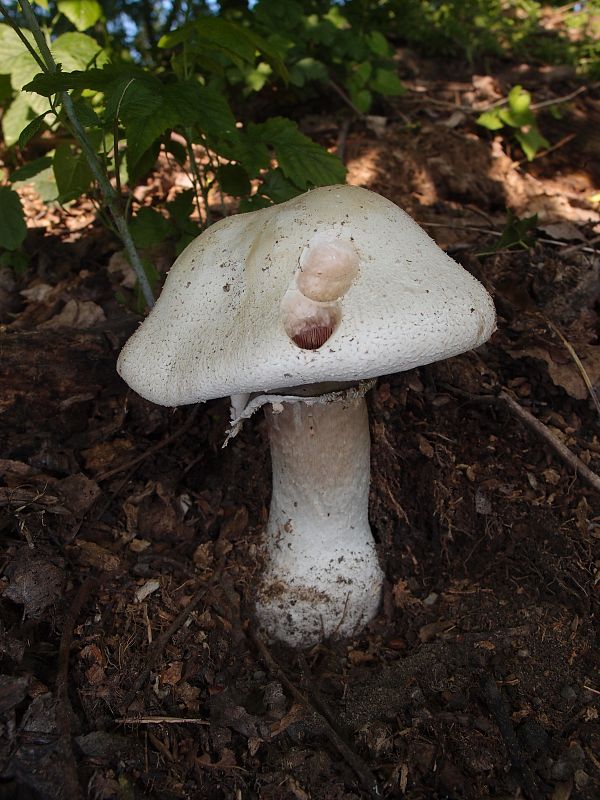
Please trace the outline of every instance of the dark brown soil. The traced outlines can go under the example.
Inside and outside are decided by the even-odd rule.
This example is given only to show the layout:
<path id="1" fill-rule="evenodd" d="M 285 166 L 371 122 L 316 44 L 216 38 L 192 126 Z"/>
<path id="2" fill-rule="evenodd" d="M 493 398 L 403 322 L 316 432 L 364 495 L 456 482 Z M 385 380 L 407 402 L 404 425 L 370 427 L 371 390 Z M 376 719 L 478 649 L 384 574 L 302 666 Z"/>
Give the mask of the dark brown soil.
<path id="1" fill-rule="evenodd" d="M 0 285 L 0 427 L 0 529 L 2 537 L 0 596 L 0 798 L 343 800 L 373 797 L 420 799 L 539 798 L 591 800 L 600 796 L 600 660 L 597 647 L 600 588 L 600 496 L 535 431 L 518 420 L 498 395 L 503 388 L 595 472 L 600 472 L 599 417 L 585 382 L 600 385 L 600 258 L 594 248 L 600 217 L 589 197 L 599 192 L 598 151 L 590 156 L 589 125 L 600 107 L 600 92 L 592 87 L 575 99 L 559 124 L 548 118 L 543 132 L 555 144 L 567 130 L 576 137 L 528 166 L 514 141 L 478 129 L 469 115 L 451 120 L 458 107 L 507 90 L 504 78 L 474 78 L 456 85 L 431 76 L 431 65 L 422 64 L 408 96 L 389 109 L 386 128 L 376 134 L 361 121 L 351 125 L 344 147 L 351 181 L 375 189 L 404 207 L 493 292 L 499 315 L 499 332 L 479 351 L 412 372 L 381 378 L 369 397 L 372 432 L 371 521 L 387 580 L 381 613 L 360 637 L 296 652 L 255 637 L 251 609 L 271 488 L 264 421 L 255 416 L 224 451 L 221 447 L 229 416 L 227 400 L 173 411 L 152 406 L 129 392 L 113 370 L 118 350 L 137 322 L 115 302 L 115 286 L 126 279 L 114 243 L 95 225 L 76 233 L 60 214 L 28 241 L 34 268 L 19 281 L 4 273 Z M 488 254 L 506 222 L 506 205 L 522 217 L 538 212 L 537 241 L 531 249 Z M 566 94 L 578 85 L 545 83 L 535 99 Z M 151 179 L 147 201 L 167 191 L 163 179 Z M 172 254 L 159 252 L 154 258 L 168 265 Z M 31 215 L 37 214 L 35 196 L 27 197 Z"/>

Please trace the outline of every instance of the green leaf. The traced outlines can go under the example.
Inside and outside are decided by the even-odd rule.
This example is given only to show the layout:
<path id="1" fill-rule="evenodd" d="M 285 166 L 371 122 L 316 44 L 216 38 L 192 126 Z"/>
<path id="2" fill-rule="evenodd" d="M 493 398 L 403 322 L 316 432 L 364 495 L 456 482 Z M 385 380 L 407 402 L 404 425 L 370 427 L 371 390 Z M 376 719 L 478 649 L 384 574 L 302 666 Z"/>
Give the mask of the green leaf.
<path id="1" fill-rule="evenodd" d="M 28 163 L 11 173 L 10 180 L 12 183 L 21 181 L 22 182 L 27 182 L 44 170 L 51 166 L 53 161 L 52 157 L 48 156 L 44 156 Z"/>
<path id="2" fill-rule="evenodd" d="M 217 137 L 236 132 L 236 120 L 227 102 L 221 94 L 200 84 L 196 81 L 183 81 L 165 87 L 165 97 L 174 110 L 180 123 L 185 126 L 197 124 L 208 135 Z"/>
<path id="3" fill-rule="evenodd" d="M 251 190 L 251 184 L 246 170 L 238 164 L 226 164 L 217 168 L 216 173 L 216 177 L 223 191 L 227 194 L 234 196 L 241 196 L 249 194 Z"/>
<path id="4" fill-rule="evenodd" d="M 61 64 L 62 70 L 66 72 L 77 70 L 84 70 L 95 61 L 106 62 L 107 55 L 93 38 L 85 34 L 76 32 L 70 32 L 60 35 L 52 44 L 52 51 L 56 61 Z M 99 59 L 101 53 L 103 57 Z"/>
<path id="5" fill-rule="evenodd" d="M 187 151 L 184 145 L 177 141 L 169 139 L 164 144 L 166 152 L 170 153 L 175 159 L 178 164 L 182 166 L 184 165 L 187 159 Z"/>
<path id="6" fill-rule="evenodd" d="M 144 248 L 156 245 L 163 241 L 172 232 L 172 227 L 168 220 L 155 209 L 148 207 L 143 207 L 138 211 L 136 215 L 129 223 L 129 228 L 134 241 L 137 247 Z"/>
<path id="7" fill-rule="evenodd" d="M 246 198 L 242 199 L 239 205 L 239 213 L 246 213 L 262 209 L 273 205 L 272 201 L 265 197 L 256 194 Z"/>
<path id="8" fill-rule="evenodd" d="M 33 119 L 21 132 L 18 138 L 18 144 L 19 148 L 23 149 L 31 139 L 39 133 L 43 126 L 45 118 L 47 115 L 54 112 L 48 111 Z"/>
<path id="9" fill-rule="evenodd" d="M 523 130 L 515 131 L 515 136 L 529 161 L 532 161 L 538 152 L 542 149 L 548 148 L 550 145 L 549 141 L 542 135 L 536 126 L 532 126 L 526 131 Z"/>
<path id="10" fill-rule="evenodd" d="M 26 236 L 27 230 L 21 201 L 18 194 L 11 188 L 4 186 L 0 186 L 0 246 L 8 250 L 15 250 L 20 247 Z"/>
<path id="11" fill-rule="evenodd" d="M 300 188 L 341 183 L 345 181 L 346 170 L 339 159 L 301 133 L 293 121 L 280 117 L 274 117 L 259 125 L 249 123 L 248 132 L 250 138 L 268 145 L 274 149 L 277 160 L 285 176 Z"/>
<path id="12" fill-rule="evenodd" d="M 85 127 L 100 127 L 102 123 L 100 117 L 94 110 L 88 100 L 81 98 L 73 103 L 77 117 L 80 123 Z"/>
<path id="13" fill-rule="evenodd" d="M 477 117 L 476 123 L 492 131 L 499 130 L 504 127 L 504 123 L 500 117 L 497 109 L 493 109 L 484 112 Z"/>
<path id="14" fill-rule="evenodd" d="M 7 103 L 11 99 L 13 95 L 13 91 L 9 75 L 0 74 L 0 101 L 3 107 L 5 107 Z"/>
<path id="15" fill-rule="evenodd" d="M 531 96 L 529 92 L 525 90 L 519 85 L 515 85 L 510 91 L 508 95 L 508 105 L 512 113 L 516 116 L 525 113 L 530 110 L 531 100 Z"/>
<path id="16" fill-rule="evenodd" d="M 24 93 L 19 93 L 15 98 L 2 117 L 2 129 L 4 141 L 7 147 L 11 147 L 18 142 L 20 134 L 27 126 L 32 117 L 32 113 Z"/>
<path id="17" fill-rule="evenodd" d="M 375 75 L 371 80 L 369 85 L 372 90 L 386 96 L 399 96 L 405 94 L 406 90 L 396 73 L 392 70 L 377 68 Z"/>
<path id="18" fill-rule="evenodd" d="M 89 89 L 97 91 L 104 91 L 120 81 L 136 78 L 145 79 L 149 75 L 141 69 L 130 65 L 118 65 L 106 64 L 102 69 L 94 68 L 69 72 L 59 72 L 52 74 L 39 74 L 28 84 L 22 88 L 27 91 L 36 92 L 41 95 L 49 97 L 59 92 L 74 89 L 80 90 Z"/>
<path id="19" fill-rule="evenodd" d="M 0 73 L 5 74 L 11 74 L 15 59 L 26 52 L 25 46 L 16 33 L 13 28 L 6 24 L 0 23 Z M 22 29 L 22 33 L 35 50 L 37 49 L 33 35 L 28 29 Z"/>
<path id="20" fill-rule="evenodd" d="M 371 107 L 372 101 L 372 93 L 367 89 L 350 89 L 350 98 L 359 111 L 363 113 L 367 113 Z"/>
<path id="21" fill-rule="evenodd" d="M 389 56 L 390 52 L 390 47 L 385 37 L 378 31 L 372 31 L 367 35 L 366 39 L 368 47 L 374 54 L 385 57 Z"/>
<path id="22" fill-rule="evenodd" d="M 352 82 L 356 87 L 361 88 L 366 84 L 372 73 L 372 67 L 371 63 L 367 61 L 360 64 L 355 65 L 352 74 Z"/>
<path id="23" fill-rule="evenodd" d="M 537 226 L 537 215 L 521 219 L 515 216 L 511 210 L 508 211 L 507 223 L 500 237 L 492 248 L 477 255 L 487 255 L 504 250 L 508 250 L 516 248 L 521 249 L 528 249 L 535 244 L 535 233 Z"/>
<path id="24" fill-rule="evenodd" d="M 93 26 L 102 17 L 102 9 L 99 3 L 94 0 L 59 0 L 57 4 L 58 9 L 75 27 L 79 31 L 83 31 Z"/>
<path id="25" fill-rule="evenodd" d="M 278 168 L 268 171 L 264 176 L 263 182 L 260 188 L 260 193 L 266 196 L 276 203 L 284 202 L 298 195 L 301 190 L 294 184 L 290 181 L 286 179 L 281 169 Z"/>
<path id="26" fill-rule="evenodd" d="M 136 182 L 150 171 L 155 165 L 160 152 L 160 139 L 156 139 L 144 153 L 133 163 L 128 152 L 127 157 L 127 182 L 131 184 Z"/>
<path id="27" fill-rule="evenodd" d="M 13 180 L 14 186 L 26 183 L 33 186 L 42 201 L 48 203 L 56 200 L 58 195 L 58 190 L 52 165 L 50 165 L 38 173 L 26 180 L 22 181 Z M 53 158 L 54 153 L 51 152 L 46 155 Z"/>
<path id="28" fill-rule="evenodd" d="M 21 250 L 17 250 L 11 251 L 7 250 L 0 255 L 0 266 L 11 268 L 16 274 L 20 275 L 24 274 L 29 264 L 29 259 L 26 253 Z"/>
<path id="29" fill-rule="evenodd" d="M 181 228 L 187 225 L 189 218 L 193 211 L 195 194 L 193 189 L 189 189 L 178 193 L 173 200 L 166 204 L 169 215 L 176 225 Z"/>
<path id="30" fill-rule="evenodd" d="M 90 189 L 93 181 L 93 176 L 83 154 L 64 142 L 56 148 L 53 159 L 53 169 L 59 195 L 60 202 L 64 203 L 79 197 Z"/>

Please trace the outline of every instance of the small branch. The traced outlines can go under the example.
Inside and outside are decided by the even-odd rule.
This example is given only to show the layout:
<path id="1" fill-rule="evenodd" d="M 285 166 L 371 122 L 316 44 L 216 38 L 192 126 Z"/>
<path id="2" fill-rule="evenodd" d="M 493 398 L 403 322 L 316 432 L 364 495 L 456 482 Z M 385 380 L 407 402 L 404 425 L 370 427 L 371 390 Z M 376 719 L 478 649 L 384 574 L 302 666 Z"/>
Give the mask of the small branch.
<path id="1" fill-rule="evenodd" d="M 376 778 L 371 771 L 368 765 L 342 738 L 329 721 L 292 682 L 287 676 L 285 672 L 274 659 L 260 635 L 250 626 L 248 630 L 248 634 L 258 650 L 261 657 L 271 674 L 285 686 L 297 702 L 308 708 L 318 716 L 328 738 L 338 751 L 344 760 L 353 770 L 357 776 L 363 789 L 373 798 L 380 798 L 381 796 Z"/>
<path id="2" fill-rule="evenodd" d="M 506 391 L 502 390 L 497 397 L 505 403 L 512 413 L 536 433 L 568 464 L 593 488 L 600 493 L 600 476 L 593 471 L 577 456 L 552 433 L 550 429 L 511 397 Z"/>
<path id="3" fill-rule="evenodd" d="M 346 93 L 337 83 L 332 80 L 328 80 L 328 85 L 338 94 L 345 104 L 349 106 L 359 118 L 364 118 L 365 114 L 359 110 Z"/>
<path id="4" fill-rule="evenodd" d="M 496 404 L 500 401 L 505 404 L 508 408 L 519 420 L 536 433 L 583 479 L 594 489 L 600 492 L 600 476 L 592 470 L 576 455 L 554 435 L 550 429 L 530 412 L 524 408 L 501 386 L 498 394 L 482 395 L 473 394 L 447 384 L 439 384 L 442 388 L 457 396 L 467 400 Z"/>

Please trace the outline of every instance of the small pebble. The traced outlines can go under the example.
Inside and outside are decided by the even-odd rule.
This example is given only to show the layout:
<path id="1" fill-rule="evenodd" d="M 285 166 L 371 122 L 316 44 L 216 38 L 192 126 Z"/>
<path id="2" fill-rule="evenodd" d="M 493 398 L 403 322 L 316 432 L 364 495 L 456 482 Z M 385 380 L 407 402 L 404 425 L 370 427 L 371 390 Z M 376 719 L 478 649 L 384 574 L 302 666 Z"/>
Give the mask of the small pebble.
<path id="1" fill-rule="evenodd" d="M 429 606 L 433 606 L 436 602 L 437 601 L 439 596 L 436 592 L 432 592 L 423 601 L 424 605 Z"/>

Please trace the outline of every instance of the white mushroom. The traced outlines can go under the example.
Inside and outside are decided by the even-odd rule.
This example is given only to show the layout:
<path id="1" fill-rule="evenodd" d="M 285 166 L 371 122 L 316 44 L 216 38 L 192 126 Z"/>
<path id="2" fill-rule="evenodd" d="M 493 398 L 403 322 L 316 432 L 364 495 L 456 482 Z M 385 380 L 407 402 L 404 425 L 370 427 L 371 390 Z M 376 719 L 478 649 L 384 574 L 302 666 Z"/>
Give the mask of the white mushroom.
<path id="1" fill-rule="evenodd" d="M 265 550 L 267 565 L 256 598 L 257 615 L 269 636 L 302 647 L 330 636 L 350 636 L 375 616 L 380 598 L 382 577 L 368 520 L 369 432 L 364 392 L 355 388 L 361 380 L 408 369 L 461 353 L 484 342 L 495 329 L 495 314 L 491 298 L 481 284 L 444 253 L 410 217 L 385 198 L 359 187 L 331 186 L 310 191 L 286 203 L 218 222 L 191 243 L 174 264 L 155 308 L 122 351 L 117 369 L 130 386 L 145 398 L 160 404 L 174 406 L 229 395 L 235 396 L 234 424 L 261 405 L 265 405 L 271 445 L 273 490 Z"/>

